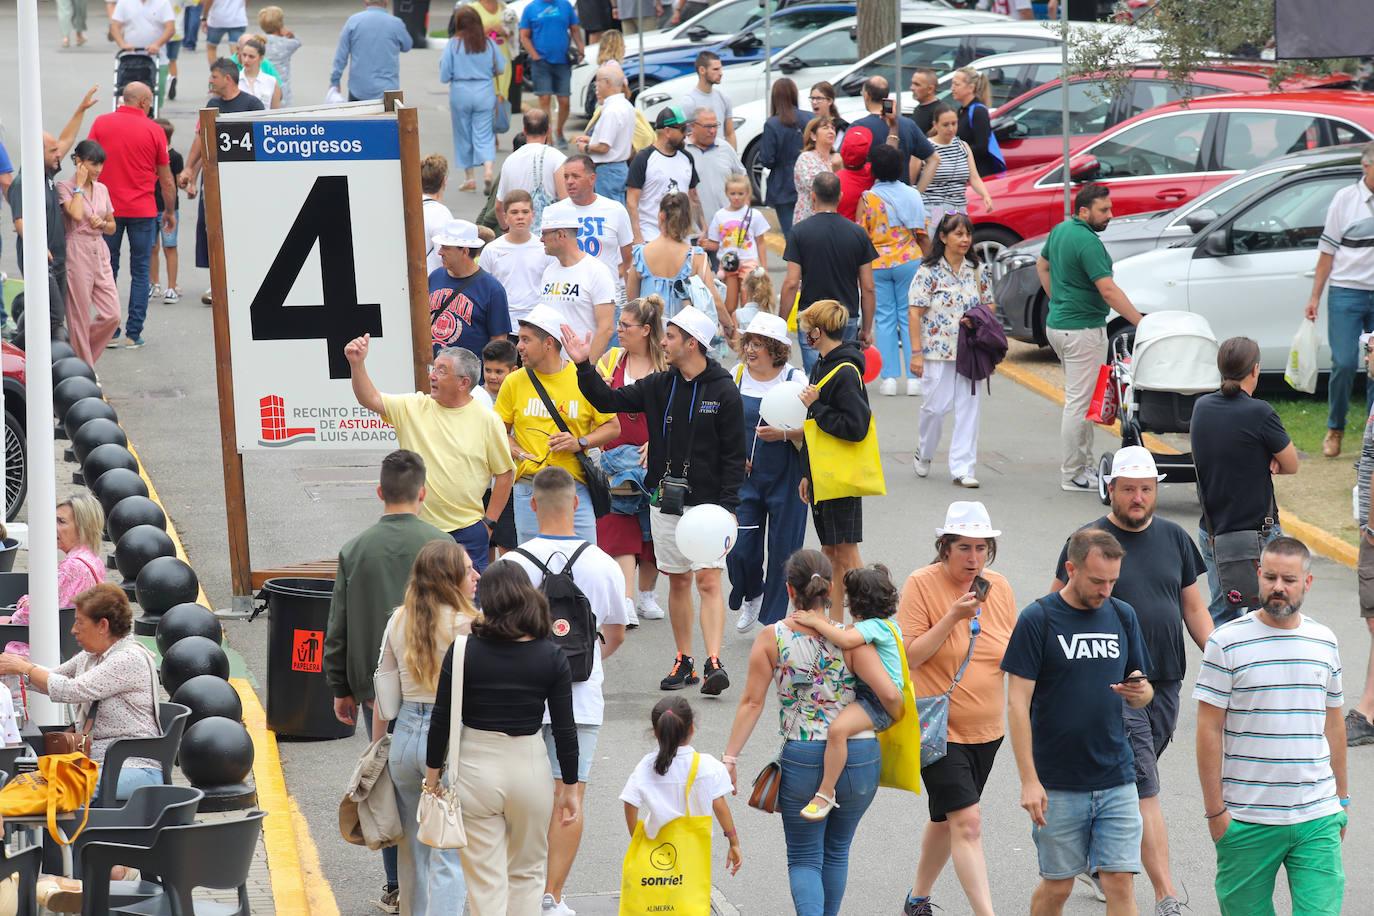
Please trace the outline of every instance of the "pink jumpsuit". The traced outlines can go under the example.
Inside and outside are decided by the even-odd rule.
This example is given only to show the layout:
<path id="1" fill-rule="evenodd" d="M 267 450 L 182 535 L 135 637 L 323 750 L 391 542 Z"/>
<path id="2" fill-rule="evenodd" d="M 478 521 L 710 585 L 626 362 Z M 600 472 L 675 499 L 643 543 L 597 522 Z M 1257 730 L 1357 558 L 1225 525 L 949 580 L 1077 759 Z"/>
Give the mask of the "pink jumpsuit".
<path id="1" fill-rule="evenodd" d="M 93 366 L 120 325 L 121 310 L 111 265 L 109 249 L 102 231 L 89 224 L 92 215 L 113 219 L 113 208 L 108 189 L 97 180 L 86 195 L 84 219 L 78 222 L 64 212 L 67 253 L 66 266 L 67 276 L 66 311 L 69 340 L 77 355 Z M 69 179 L 58 182 L 57 187 L 60 202 L 65 205 L 73 198 L 74 180 Z M 90 314 L 94 305 L 95 315 Z"/>

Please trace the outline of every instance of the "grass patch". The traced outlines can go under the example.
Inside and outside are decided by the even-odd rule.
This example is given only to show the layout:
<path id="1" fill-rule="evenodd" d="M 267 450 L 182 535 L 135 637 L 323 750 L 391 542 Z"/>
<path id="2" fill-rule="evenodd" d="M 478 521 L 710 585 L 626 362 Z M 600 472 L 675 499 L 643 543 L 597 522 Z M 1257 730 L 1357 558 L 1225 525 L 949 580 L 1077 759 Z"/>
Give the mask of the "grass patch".
<path id="1" fill-rule="evenodd" d="M 1298 450 L 1307 454 L 1320 454 L 1322 440 L 1326 434 L 1329 409 L 1326 397 L 1316 394 L 1308 396 L 1264 398 L 1275 409 Z M 1353 445 L 1357 457 L 1366 419 L 1364 397 L 1362 392 L 1356 391 L 1352 395 L 1347 415 L 1344 441 L 1346 451 Z"/>

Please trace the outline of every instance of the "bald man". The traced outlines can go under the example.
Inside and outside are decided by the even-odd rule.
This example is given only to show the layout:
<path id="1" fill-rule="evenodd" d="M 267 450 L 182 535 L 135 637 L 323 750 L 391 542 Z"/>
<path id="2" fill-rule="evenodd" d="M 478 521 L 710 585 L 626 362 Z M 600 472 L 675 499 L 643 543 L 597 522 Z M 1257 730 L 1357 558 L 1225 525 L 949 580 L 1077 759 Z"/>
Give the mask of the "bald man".
<path id="1" fill-rule="evenodd" d="M 121 106 L 95 119 L 88 138 L 100 143 L 106 153 L 106 164 L 101 177 L 111 196 L 116 224 L 115 234 L 104 236 L 110 249 L 113 273 L 118 278 L 121 246 L 126 233 L 129 239 L 130 296 L 124 334 L 126 348 L 138 348 L 144 345 L 143 329 L 148 300 L 151 253 L 158 228 L 157 207 L 153 194 L 160 191 L 164 204 L 163 229 L 169 233 L 176 225 L 176 200 L 165 133 L 148 115 L 152 105 L 152 90 L 143 82 L 131 82 L 125 89 Z"/>

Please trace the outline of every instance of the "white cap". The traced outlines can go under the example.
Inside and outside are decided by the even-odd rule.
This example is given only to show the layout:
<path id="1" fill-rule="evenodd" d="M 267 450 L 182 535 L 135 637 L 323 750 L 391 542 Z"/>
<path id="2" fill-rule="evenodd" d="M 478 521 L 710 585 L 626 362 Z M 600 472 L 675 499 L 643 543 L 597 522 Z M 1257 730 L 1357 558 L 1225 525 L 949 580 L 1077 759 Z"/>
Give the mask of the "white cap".
<path id="1" fill-rule="evenodd" d="M 542 212 L 540 221 L 539 232 L 555 230 L 580 229 L 580 222 L 577 214 L 571 205 L 564 203 L 558 203 L 546 207 Z"/>
<path id="2" fill-rule="evenodd" d="M 556 309 L 546 303 L 539 303 L 532 308 L 528 314 L 518 320 L 518 324 L 532 326 L 545 332 L 561 343 L 561 326 L 566 322 L 566 318 Z"/>
<path id="3" fill-rule="evenodd" d="M 676 325 L 701 344 L 703 351 L 710 347 L 716 333 L 716 322 L 694 307 L 689 305 L 684 307 L 677 313 L 668 319 L 668 323 Z"/>
<path id="4" fill-rule="evenodd" d="M 1142 446 L 1127 446 L 1114 453 L 1111 474 L 1103 479 L 1108 483 L 1119 477 L 1134 479 L 1142 479 L 1153 478 L 1157 481 L 1164 481 L 1165 475 L 1159 474 L 1152 453 Z"/>
<path id="5" fill-rule="evenodd" d="M 790 345 L 786 320 L 779 316 L 764 312 L 759 312 L 750 321 L 743 333 L 765 337 Z"/>
<path id="6" fill-rule="evenodd" d="M 485 244 L 480 236 L 477 224 L 466 220 L 452 220 L 446 223 L 442 232 L 432 237 L 433 243 L 437 246 L 480 248 Z"/>
<path id="7" fill-rule="evenodd" d="M 948 506 L 944 527 L 936 529 L 936 536 L 951 535 L 978 538 L 994 538 L 1000 536 L 1002 532 L 991 527 L 990 517 L 984 504 L 979 501 L 955 501 Z"/>

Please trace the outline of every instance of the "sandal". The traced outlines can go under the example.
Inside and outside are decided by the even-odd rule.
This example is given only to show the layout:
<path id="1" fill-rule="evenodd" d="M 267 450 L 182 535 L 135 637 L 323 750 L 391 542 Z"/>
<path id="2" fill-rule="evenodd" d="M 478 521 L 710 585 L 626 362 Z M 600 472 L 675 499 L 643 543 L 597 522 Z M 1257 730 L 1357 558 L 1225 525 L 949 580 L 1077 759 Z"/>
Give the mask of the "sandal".
<path id="1" fill-rule="evenodd" d="M 468 179 L 460 185 L 458 189 L 460 192 L 465 191 L 474 191 L 476 188 L 476 182 L 472 179 Z"/>
<path id="2" fill-rule="evenodd" d="M 825 819 L 833 809 L 838 808 L 838 804 L 832 796 L 817 792 L 815 797 L 823 800 L 825 804 L 818 806 L 814 800 L 800 811 L 800 817 L 812 821 L 820 821 Z"/>
<path id="3" fill-rule="evenodd" d="M 80 913 L 82 909 L 82 881 L 66 877 L 42 875 L 38 880 L 36 887 L 36 899 L 41 906 L 50 911 L 60 913 Z"/>

